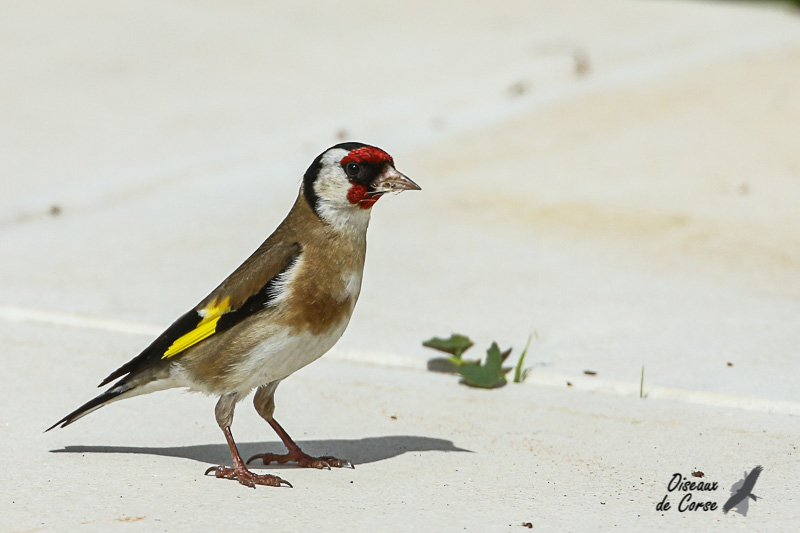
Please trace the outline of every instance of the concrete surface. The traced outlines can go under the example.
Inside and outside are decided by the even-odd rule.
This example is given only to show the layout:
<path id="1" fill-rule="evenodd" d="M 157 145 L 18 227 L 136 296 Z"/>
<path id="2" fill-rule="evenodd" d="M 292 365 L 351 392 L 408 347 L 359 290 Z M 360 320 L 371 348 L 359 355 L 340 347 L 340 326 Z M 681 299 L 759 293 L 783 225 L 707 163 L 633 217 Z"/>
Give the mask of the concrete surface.
<path id="1" fill-rule="evenodd" d="M 790 531 L 799 521 L 800 471 L 797 460 L 800 292 L 800 16 L 779 6 L 713 2 L 566 0 L 561 2 L 389 3 L 113 2 L 6 2 L 0 17 L 0 257 L 0 335 L 6 372 L 0 374 L 0 436 L 6 480 L 0 489 L 0 531 L 194 531 L 199 530 L 524 531 L 523 521 L 542 531 L 697 529 Z M 213 416 L 214 399 L 173 390 L 114 404 L 66 429 L 43 434 L 42 430 L 91 396 L 98 380 L 132 356 L 239 264 L 286 214 L 305 168 L 316 154 L 342 138 L 382 145 L 424 191 L 381 200 L 374 209 L 362 297 L 348 331 L 333 351 L 280 386 L 276 417 L 310 452 L 340 454 L 357 464 L 356 470 L 316 471 L 279 467 L 295 489 L 248 488 L 201 475 L 208 465 L 230 461 Z M 534 330 L 528 382 L 489 391 L 468 389 L 452 376 L 428 373 L 422 339 L 454 331 L 472 335 L 477 356 L 494 340 L 519 350 Z M 764 466 L 747 513 L 678 512 L 679 493 L 669 492 L 672 510 L 656 511 L 674 473 L 702 472 L 719 489 L 692 498 L 725 503 L 732 485 L 759 463 Z M 269 429 L 244 402 L 232 429 L 245 454 L 279 447 Z M 643 365 L 645 399 L 638 398 Z"/>

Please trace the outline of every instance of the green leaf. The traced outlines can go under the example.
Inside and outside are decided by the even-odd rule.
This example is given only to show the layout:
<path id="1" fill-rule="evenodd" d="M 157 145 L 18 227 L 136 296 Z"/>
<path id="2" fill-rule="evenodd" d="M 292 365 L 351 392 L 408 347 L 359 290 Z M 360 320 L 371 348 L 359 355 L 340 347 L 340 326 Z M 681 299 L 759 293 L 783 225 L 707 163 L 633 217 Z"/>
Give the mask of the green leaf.
<path id="1" fill-rule="evenodd" d="M 531 342 L 532 337 L 529 334 L 529 338 L 523 352 L 522 352 L 515 368 L 514 379 L 514 383 L 520 383 L 524 382 L 528 374 L 530 369 L 525 369 L 523 372 L 523 363 Z"/>
<path id="2" fill-rule="evenodd" d="M 454 364 L 460 365 L 462 363 L 461 358 L 462 354 L 468 349 L 473 346 L 473 342 L 466 336 L 454 333 L 447 339 L 435 337 L 425 341 L 421 345 L 450 354 L 453 357 L 449 358 Z"/>
<path id="3" fill-rule="evenodd" d="M 487 388 L 492 388 L 503 385 L 507 382 L 505 372 L 502 368 L 502 364 L 505 359 L 511 353 L 511 349 L 501 353 L 497 343 L 493 342 L 491 346 L 487 351 L 487 355 L 486 362 L 482 365 L 478 362 L 464 362 L 459 368 L 459 372 L 463 377 L 466 384 L 474 387 Z"/>

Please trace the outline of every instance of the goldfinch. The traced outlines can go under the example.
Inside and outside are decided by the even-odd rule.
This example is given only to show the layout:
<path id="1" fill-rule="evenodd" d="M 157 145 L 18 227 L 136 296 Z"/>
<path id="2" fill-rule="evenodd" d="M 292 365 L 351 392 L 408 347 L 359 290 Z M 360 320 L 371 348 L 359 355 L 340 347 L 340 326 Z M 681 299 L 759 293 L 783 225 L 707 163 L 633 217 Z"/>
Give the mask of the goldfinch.
<path id="1" fill-rule="evenodd" d="M 219 478 L 235 479 L 243 485 L 292 486 L 286 481 L 272 474 L 258 475 L 248 470 L 238 451 L 230 429 L 236 404 L 255 389 L 254 408 L 272 427 L 288 449 L 288 454 L 259 454 L 249 460 L 261 459 L 265 464 L 295 462 L 304 467 L 324 468 L 350 466 L 350 462 L 331 457 L 312 457 L 304 453 L 273 417 L 275 392 L 281 381 L 327 352 L 345 332 L 360 292 L 366 247 L 366 233 L 373 204 L 385 193 L 421 188 L 395 169 L 393 159 L 382 149 L 352 141 L 333 146 L 318 156 L 305 173 L 296 202 L 285 219 L 260 247 L 200 303 L 178 319 L 137 356 L 104 379 L 99 387 L 117 381 L 106 390 L 57 422 L 47 430 L 68 425 L 113 401 L 180 386 L 219 397 L 215 410 L 216 419 L 225 436 L 232 456 L 233 467 L 217 466 L 207 469 Z"/>

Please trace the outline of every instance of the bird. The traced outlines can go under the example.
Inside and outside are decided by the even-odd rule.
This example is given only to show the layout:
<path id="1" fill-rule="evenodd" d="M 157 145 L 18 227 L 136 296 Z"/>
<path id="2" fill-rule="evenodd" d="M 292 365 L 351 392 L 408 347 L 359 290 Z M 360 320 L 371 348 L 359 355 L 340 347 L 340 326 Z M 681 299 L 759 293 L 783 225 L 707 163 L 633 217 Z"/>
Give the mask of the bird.
<path id="1" fill-rule="evenodd" d="M 329 456 L 311 457 L 302 450 L 275 419 L 275 391 L 283 379 L 324 355 L 336 343 L 346 329 L 360 293 L 366 250 L 366 234 L 373 205 L 385 194 L 422 188 L 395 168 L 394 159 L 381 148 L 358 142 L 343 142 L 330 147 L 315 158 L 303 176 L 298 195 L 292 209 L 273 233 L 233 272 L 193 308 L 181 316 L 139 354 L 106 377 L 98 387 L 111 386 L 48 428 L 65 427 L 96 410 L 118 400 L 172 388 L 185 388 L 218 397 L 214 414 L 230 449 L 233 466 L 212 466 L 204 472 L 220 478 L 235 480 L 246 486 L 292 486 L 289 482 L 270 474 L 254 474 L 246 465 L 259 458 L 264 464 L 296 462 L 299 466 L 317 468 L 354 467 L 349 461 Z M 258 454 L 243 462 L 231 432 L 235 406 L 254 390 L 255 411 L 272 427 L 289 451 L 285 454 Z"/>
<path id="2" fill-rule="evenodd" d="M 745 476 L 742 481 L 735 483 L 734 487 L 740 483 L 743 485 L 736 490 L 732 487 L 731 491 L 732 495 L 726 502 L 723 507 L 724 514 L 726 514 L 732 509 L 746 502 L 748 497 L 754 501 L 757 501 L 757 496 L 751 493 L 759 476 L 763 469 L 762 465 L 757 465 L 748 475 L 745 471 Z"/>

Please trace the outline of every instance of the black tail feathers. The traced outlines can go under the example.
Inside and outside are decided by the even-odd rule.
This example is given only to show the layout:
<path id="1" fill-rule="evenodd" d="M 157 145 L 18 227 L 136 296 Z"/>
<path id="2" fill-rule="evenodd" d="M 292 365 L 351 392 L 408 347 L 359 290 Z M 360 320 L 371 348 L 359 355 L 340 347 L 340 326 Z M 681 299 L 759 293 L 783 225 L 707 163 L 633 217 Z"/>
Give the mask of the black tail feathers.
<path id="1" fill-rule="evenodd" d="M 124 384 L 119 384 L 90 400 L 48 428 L 45 432 L 52 430 L 57 426 L 64 427 L 76 421 L 86 415 L 113 401 L 119 396 L 133 388 Z"/>

